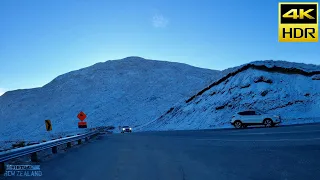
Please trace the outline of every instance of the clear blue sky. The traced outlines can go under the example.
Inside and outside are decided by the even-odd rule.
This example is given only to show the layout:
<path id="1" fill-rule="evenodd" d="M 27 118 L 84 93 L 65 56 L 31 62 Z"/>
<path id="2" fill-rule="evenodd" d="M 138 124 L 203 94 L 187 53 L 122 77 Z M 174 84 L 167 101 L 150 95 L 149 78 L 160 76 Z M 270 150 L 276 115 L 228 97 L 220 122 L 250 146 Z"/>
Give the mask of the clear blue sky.
<path id="1" fill-rule="evenodd" d="M 270 59 L 319 64 L 320 60 L 320 43 L 279 43 L 277 37 L 278 1 L 272 0 L 218 0 L 113 0 L 0 0 L 0 87 L 1 91 L 43 86 L 57 76 L 61 74 L 107 60 L 123 58 L 129 56 L 139 56 L 147 58 L 180 62 L 200 67 L 220 70 L 252 61 Z"/>

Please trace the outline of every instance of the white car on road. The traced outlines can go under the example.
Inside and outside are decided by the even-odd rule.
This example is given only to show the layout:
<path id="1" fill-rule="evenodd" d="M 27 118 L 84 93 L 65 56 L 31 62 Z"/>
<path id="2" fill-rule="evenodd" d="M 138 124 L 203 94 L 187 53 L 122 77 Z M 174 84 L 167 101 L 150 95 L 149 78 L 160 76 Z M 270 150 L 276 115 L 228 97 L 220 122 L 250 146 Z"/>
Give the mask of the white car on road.
<path id="1" fill-rule="evenodd" d="M 129 132 L 130 134 L 132 132 L 132 128 L 128 126 L 123 126 L 121 130 L 121 133 Z"/>
<path id="2" fill-rule="evenodd" d="M 266 127 L 272 127 L 281 122 L 281 117 L 278 115 L 273 115 L 257 110 L 246 110 L 248 111 L 243 111 L 239 112 L 232 116 L 231 124 L 236 128 L 244 128 L 250 125 L 263 125 Z"/>

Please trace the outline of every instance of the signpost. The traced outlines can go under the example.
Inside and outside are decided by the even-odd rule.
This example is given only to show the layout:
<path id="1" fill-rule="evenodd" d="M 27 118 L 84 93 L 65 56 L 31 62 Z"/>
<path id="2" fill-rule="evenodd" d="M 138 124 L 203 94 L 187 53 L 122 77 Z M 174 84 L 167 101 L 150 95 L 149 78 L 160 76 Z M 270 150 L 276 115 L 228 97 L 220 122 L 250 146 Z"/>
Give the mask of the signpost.
<path id="1" fill-rule="evenodd" d="M 81 128 L 87 128 L 87 123 L 82 121 L 80 122 L 78 122 L 78 127 Z"/>
<path id="2" fill-rule="evenodd" d="M 85 113 L 81 111 L 77 116 L 80 121 L 79 123 L 78 121 L 78 128 L 87 128 L 87 122 L 84 121 L 86 118 L 87 117 Z"/>
<path id="3" fill-rule="evenodd" d="M 52 131 L 52 125 L 50 120 L 45 120 L 46 130 L 48 131 Z"/>

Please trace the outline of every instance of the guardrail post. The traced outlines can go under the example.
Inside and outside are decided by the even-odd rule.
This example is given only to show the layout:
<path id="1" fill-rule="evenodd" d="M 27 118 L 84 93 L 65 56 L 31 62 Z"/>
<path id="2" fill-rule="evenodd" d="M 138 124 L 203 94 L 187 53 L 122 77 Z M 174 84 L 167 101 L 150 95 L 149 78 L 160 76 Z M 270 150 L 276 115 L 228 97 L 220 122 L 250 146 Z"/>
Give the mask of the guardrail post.
<path id="1" fill-rule="evenodd" d="M 35 152 L 31 154 L 31 161 L 34 162 L 38 162 L 38 157 L 36 152 Z"/>
<path id="2" fill-rule="evenodd" d="M 82 143 L 80 138 L 78 141 L 78 144 L 81 144 Z"/>
<path id="3" fill-rule="evenodd" d="M 57 153 L 57 146 L 53 146 L 55 147 L 52 147 L 52 153 L 55 154 Z"/>
<path id="4" fill-rule="evenodd" d="M 0 162 L 0 174 L 4 174 L 5 172 L 5 163 L 4 162 Z"/>
<path id="5" fill-rule="evenodd" d="M 97 134 L 95 134 L 93 135 L 90 136 L 91 139 L 97 136 Z"/>
<path id="6" fill-rule="evenodd" d="M 71 142 L 68 142 L 67 144 L 67 148 L 71 148 Z"/>

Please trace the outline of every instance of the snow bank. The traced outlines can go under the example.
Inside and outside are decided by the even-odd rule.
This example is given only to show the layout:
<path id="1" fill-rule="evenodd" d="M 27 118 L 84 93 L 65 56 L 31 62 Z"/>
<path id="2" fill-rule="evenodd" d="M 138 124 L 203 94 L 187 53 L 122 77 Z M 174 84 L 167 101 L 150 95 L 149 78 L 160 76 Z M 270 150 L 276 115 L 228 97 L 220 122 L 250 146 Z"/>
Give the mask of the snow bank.
<path id="1" fill-rule="evenodd" d="M 289 63 L 283 65 L 282 62 L 279 64 L 275 63 L 280 69 L 272 69 L 258 68 L 254 65 L 244 69 L 243 66 L 239 68 L 235 68 L 222 78 L 216 81 L 212 84 L 187 100 L 172 107 L 159 118 L 144 126 L 143 129 L 148 130 L 171 130 L 194 129 L 203 129 L 214 128 L 231 127 L 230 122 L 232 115 L 238 111 L 249 109 L 260 109 L 272 113 L 281 115 L 285 120 L 284 124 L 290 124 L 314 122 L 320 122 L 316 117 L 320 117 L 320 82 L 312 78 L 314 73 L 318 73 L 320 69 L 319 66 L 312 66 L 308 69 L 308 65 L 303 65 L 299 64 L 299 66 L 303 66 L 304 70 L 309 70 L 305 72 L 300 69 L 285 69 L 291 67 L 300 68 Z M 275 68 L 271 62 L 266 65 L 273 68 Z M 301 120 L 292 120 L 299 118 Z M 285 66 L 286 68 L 279 66 Z"/>

